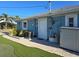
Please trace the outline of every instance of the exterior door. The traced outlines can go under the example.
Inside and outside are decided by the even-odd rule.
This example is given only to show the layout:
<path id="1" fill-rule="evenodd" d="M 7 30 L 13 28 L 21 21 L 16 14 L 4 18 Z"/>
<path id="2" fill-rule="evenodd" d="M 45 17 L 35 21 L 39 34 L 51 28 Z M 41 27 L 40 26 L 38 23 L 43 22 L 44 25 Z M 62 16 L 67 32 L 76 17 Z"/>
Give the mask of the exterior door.
<path id="1" fill-rule="evenodd" d="M 47 18 L 41 18 L 39 19 L 38 20 L 38 38 L 47 40 Z"/>

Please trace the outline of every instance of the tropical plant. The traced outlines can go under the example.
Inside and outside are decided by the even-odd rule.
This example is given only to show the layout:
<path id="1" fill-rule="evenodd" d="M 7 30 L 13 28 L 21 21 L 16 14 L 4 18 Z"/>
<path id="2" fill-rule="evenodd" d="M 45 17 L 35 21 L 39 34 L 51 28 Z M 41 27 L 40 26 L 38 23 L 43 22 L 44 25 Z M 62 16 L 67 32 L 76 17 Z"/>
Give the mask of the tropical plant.
<path id="1" fill-rule="evenodd" d="M 20 17 L 19 16 L 15 16 L 16 20 L 20 20 Z"/>
<path id="2" fill-rule="evenodd" d="M 9 28 L 13 28 L 16 24 L 15 20 L 14 22 L 15 18 L 16 17 L 11 17 L 10 15 L 10 17 L 5 13 L 1 14 L 3 15 L 3 18 L 5 18 L 5 23 L 4 21 L 5 25 L 5 29 Z M 19 18 L 18 16 L 17 18 Z"/>
<path id="3" fill-rule="evenodd" d="M 8 15 L 5 13 L 2 14 L 5 19 L 6 23 L 5 21 L 5 29 L 7 29 L 7 27 Z"/>
<path id="4" fill-rule="evenodd" d="M 11 29 L 9 33 L 11 37 L 12 36 L 16 36 L 17 32 L 15 27 Z"/>

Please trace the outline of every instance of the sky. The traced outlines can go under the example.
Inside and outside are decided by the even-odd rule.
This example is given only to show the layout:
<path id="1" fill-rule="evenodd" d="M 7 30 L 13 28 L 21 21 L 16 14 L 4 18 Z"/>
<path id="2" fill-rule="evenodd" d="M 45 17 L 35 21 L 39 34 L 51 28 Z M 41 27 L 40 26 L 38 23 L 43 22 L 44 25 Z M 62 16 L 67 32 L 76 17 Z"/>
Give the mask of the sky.
<path id="1" fill-rule="evenodd" d="M 0 1 L 0 15 L 2 15 L 2 13 L 5 13 L 9 15 L 10 16 L 20 16 L 22 18 L 27 18 L 27 17 L 36 15 L 47 12 L 49 7 L 49 3 L 48 5 L 49 2 L 47 1 Z M 70 6 L 79 5 L 79 1 L 51 1 L 51 5 L 52 7 L 51 8 L 52 10 L 61 8 L 66 6 Z M 43 7 L 40 7 L 41 6 Z M 7 7 L 8 7 L 8 8 L 7 9 Z"/>

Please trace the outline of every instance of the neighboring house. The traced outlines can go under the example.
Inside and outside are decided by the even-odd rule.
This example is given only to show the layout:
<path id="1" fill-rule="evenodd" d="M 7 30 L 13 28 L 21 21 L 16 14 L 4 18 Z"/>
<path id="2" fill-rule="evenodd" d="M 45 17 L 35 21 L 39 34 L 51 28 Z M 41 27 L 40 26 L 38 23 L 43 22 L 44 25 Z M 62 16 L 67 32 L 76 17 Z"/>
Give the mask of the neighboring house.
<path id="1" fill-rule="evenodd" d="M 13 17 L 8 17 L 8 18 L 7 22 L 5 17 L 0 17 L 0 23 L 5 23 L 5 22 L 13 24 L 17 24 L 15 20 L 16 19 L 11 18 Z"/>
<path id="2" fill-rule="evenodd" d="M 50 13 L 48 13 L 32 17 L 26 18 L 28 25 L 27 24 L 27 29 L 25 29 L 35 33 L 36 34 L 38 38 L 46 40 L 50 41 L 48 40 L 58 43 L 60 43 L 60 46 L 65 48 L 77 51 L 79 51 L 78 48 L 79 50 L 79 42 L 78 44 L 79 40 L 79 37 L 78 39 L 79 35 L 78 32 L 79 34 L 78 26 L 79 28 L 79 6 L 71 6 L 73 7 L 69 7 L 61 8 L 57 10 L 52 10 L 52 12 Z M 68 29 L 72 30 L 75 29 L 74 31 L 76 30 L 75 34 L 74 33 L 73 31 L 70 31 L 69 33 Z M 75 37 L 74 36 L 74 35 L 77 33 L 77 40 L 75 35 Z M 19 23 L 21 23 L 22 22 L 17 23 L 21 26 L 23 25 Z M 20 28 L 22 29 L 24 28 L 22 27 Z M 49 39 L 52 38 L 52 40 Z M 17 27 L 19 28 L 21 27 Z M 72 39 L 73 37 L 73 41 Z M 61 28 L 62 27 L 64 28 Z M 72 36 L 69 36 L 70 35 Z M 73 42 L 75 43 L 72 43 Z"/>
<path id="3" fill-rule="evenodd" d="M 2 16 L 0 16 L 0 29 L 1 27 L 4 28 L 6 27 L 4 26 L 6 22 L 10 25 L 11 24 L 12 25 L 16 25 L 18 23 L 14 20 L 17 20 L 15 19 L 14 18 L 9 16 L 7 21 L 6 18 Z"/>

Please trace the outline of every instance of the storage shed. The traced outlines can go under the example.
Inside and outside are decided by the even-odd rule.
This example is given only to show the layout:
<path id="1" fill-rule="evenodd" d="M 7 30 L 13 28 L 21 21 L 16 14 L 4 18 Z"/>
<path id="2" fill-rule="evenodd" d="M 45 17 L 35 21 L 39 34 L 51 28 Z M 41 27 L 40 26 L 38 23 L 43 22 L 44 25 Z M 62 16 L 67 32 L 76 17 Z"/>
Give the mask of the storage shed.
<path id="1" fill-rule="evenodd" d="M 72 27 L 74 28 L 68 27 L 63 27 L 61 28 L 60 37 L 60 46 L 64 48 L 68 49 L 79 52 L 79 28 Z"/>

